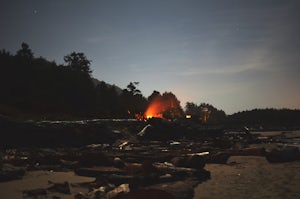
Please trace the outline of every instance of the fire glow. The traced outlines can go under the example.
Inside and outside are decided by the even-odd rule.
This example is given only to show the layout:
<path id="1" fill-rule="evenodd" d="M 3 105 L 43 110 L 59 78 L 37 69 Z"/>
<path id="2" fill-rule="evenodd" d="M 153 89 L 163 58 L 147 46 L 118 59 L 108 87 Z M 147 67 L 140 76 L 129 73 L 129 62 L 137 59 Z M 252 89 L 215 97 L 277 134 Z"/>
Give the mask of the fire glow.
<path id="1" fill-rule="evenodd" d="M 153 100 L 149 105 L 144 114 L 144 116 L 146 119 L 153 118 L 164 118 L 163 115 L 164 112 L 173 108 L 174 107 L 174 103 L 172 99 L 164 98 L 160 96 Z"/>
<path id="2" fill-rule="evenodd" d="M 144 115 L 146 119 L 152 118 L 156 117 L 154 118 L 163 118 L 162 114 L 164 110 L 163 103 L 162 105 L 159 101 L 155 101 L 153 102 L 148 106 L 147 110 L 146 110 Z"/>

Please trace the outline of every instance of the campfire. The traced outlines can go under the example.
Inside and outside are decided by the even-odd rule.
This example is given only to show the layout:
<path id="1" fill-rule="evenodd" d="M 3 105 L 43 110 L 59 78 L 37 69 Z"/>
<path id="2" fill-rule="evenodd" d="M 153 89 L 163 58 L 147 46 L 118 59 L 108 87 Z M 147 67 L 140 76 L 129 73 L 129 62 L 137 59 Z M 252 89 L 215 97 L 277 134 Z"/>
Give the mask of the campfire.
<path id="1" fill-rule="evenodd" d="M 165 116 L 166 112 L 172 111 L 176 108 L 176 104 L 180 105 L 179 104 L 173 96 L 171 94 L 171 97 L 167 95 L 159 96 L 152 100 L 145 112 L 143 116 L 147 119 L 152 118 L 160 118 L 165 119 Z"/>
<path id="2" fill-rule="evenodd" d="M 146 119 L 155 118 L 153 117 L 158 118 L 163 118 L 163 114 L 162 114 L 165 110 L 164 106 L 163 105 L 163 104 L 158 101 L 155 101 L 151 103 L 150 104 L 146 110 L 144 114 L 144 116 Z"/>
<path id="3" fill-rule="evenodd" d="M 145 120 L 145 121 L 152 118 L 159 118 L 164 119 L 163 114 L 164 111 L 166 110 L 162 103 L 161 103 L 158 101 L 153 101 L 153 102 L 149 104 L 149 105 L 144 113 L 145 114 L 135 114 L 135 118 L 139 120 Z"/>
<path id="4" fill-rule="evenodd" d="M 180 106 L 180 102 L 179 102 L 174 94 L 165 92 L 163 95 L 159 95 L 153 98 L 148 105 L 144 113 L 136 115 L 136 118 L 140 120 L 147 120 L 153 118 L 157 118 L 169 120 L 176 118 L 182 117 L 182 110 Z"/>

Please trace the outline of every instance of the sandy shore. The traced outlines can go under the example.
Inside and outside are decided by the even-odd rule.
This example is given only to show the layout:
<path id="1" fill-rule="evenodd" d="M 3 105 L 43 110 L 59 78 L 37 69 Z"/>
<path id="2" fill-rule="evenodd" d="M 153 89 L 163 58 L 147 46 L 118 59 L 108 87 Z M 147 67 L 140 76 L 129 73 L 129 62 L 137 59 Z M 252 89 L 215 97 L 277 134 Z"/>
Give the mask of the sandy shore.
<path id="1" fill-rule="evenodd" d="M 207 180 L 200 184 L 195 189 L 195 195 L 194 199 L 208 199 L 255 198 L 259 199 L 263 198 L 282 199 L 280 198 L 296 199 L 300 199 L 300 161 L 280 163 L 269 163 L 264 156 L 231 156 L 226 164 L 206 164 L 205 169 L 211 172 L 211 179 Z M 87 193 L 88 191 L 87 183 L 93 182 L 96 178 L 91 178 L 76 176 L 72 170 L 68 172 L 52 172 L 55 171 L 66 171 L 61 168 L 69 168 L 72 161 L 77 160 L 77 164 L 87 164 L 96 165 L 100 163 L 94 161 L 96 156 L 99 159 L 105 157 L 102 153 L 97 153 L 95 148 L 77 149 L 72 148 L 54 149 L 41 149 L 37 148 L 33 150 L 9 150 L 2 153 L 8 157 L 12 156 L 16 158 L 7 163 L 16 163 L 16 165 L 26 165 L 20 157 L 25 157 L 29 158 L 28 165 L 32 162 L 42 162 L 41 166 L 47 166 L 47 163 L 51 163 L 55 162 L 61 158 L 70 158 L 71 161 L 60 162 L 53 165 L 53 168 L 41 167 L 48 170 L 27 171 L 22 179 L 0 182 L 0 199 L 6 199 L 28 198 L 35 198 L 33 197 L 28 197 L 28 191 L 35 190 L 41 190 L 36 198 L 74 198 L 74 195 L 80 192 Z M 269 151 L 275 148 L 290 147 L 299 147 L 300 131 L 286 133 L 278 132 L 264 132 L 260 133 L 261 138 L 247 147 L 256 149 L 263 147 Z M 188 142 L 178 142 L 181 146 L 169 146 L 162 142 L 148 143 L 150 144 L 137 144 L 131 153 L 123 153 L 129 155 L 139 152 L 141 156 L 131 156 L 137 162 L 146 157 L 163 154 L 162 150 L 169 149 L 168 155 L 173 155 L 172 150 L 178 153 L 178 149 L 182 150 L 186 147 L 191 147 L 190 150 L 201 151 L 201 142 L 199 146 L 195 144 L 190 146 Z M 68 193 L 51 189 L 53 182 L 57 184 L 64 184 L 67 180 L 68 189 Z M 165 161 L 166 155 L 164 153 L 163 159 L 156 157 L 158 161 Z M 74 156 L 73 159 L 71 155 L 80 152 L 81 156 Z M 242 146 L 239 141 L 232 147 Z M 193 192 L 193 186 L 188 185 L 190 192 Z M 240 154 L 249 155 L 249 153 L 231 153 L 235 155 Z M 115 149 L 120 157 L 123 152 Z M 117 155 L 106 153 L 111 157 L 115 157 Z M 170 171 L 164 171 L 164 174 L 169 174 Z M 111 167 L 114 163 L 108 161 Z M 54 170 L 59 167 L 62 170 Z M 185 174 L 190 177 L 187 171 Z M 236 148 L 234 152 L 239 152 Z M 126 160 L 126 155 L 122 157 Z M 181 178 L 182 181 L 187 178 Z M 171 194 L 176 191 L 170 191 Z M 156 147 L 158 149 L 153 152 Z M 39 158 L 36 154 L 40 154 Z M 135 180 L 140 180 L 136 177 Z M 94 195 L 89 198 L 94 198 Z M 215 146 L 213 142 L 210 143 Z M 48 157 L 46 159 L 41 157 Z M 87 182 L 84 184 L 80 183 Z"/>
<path id="2" fill-rule="evenodd" d="M 233 156 L 228 161 L 228 165 L 218 164 L 206 164 L 205 169 L 211 171 L 211 179 L 200 184 L 195 189 L 195 195 L 194 199 L 220 199 L 251 198 L 260 199 L 265 198 L 280 199 L 284 198 L 293 199 L 300 199 L 300 161 L 294 162 L 270 164 L 264 157 L 252 156 Z M 22 198 L 22 191 L 30 189 L 43 188 L 49 187 L 49 181 L 60 182 L 68 181 L 72 184 L 71 189 L 72 195 L 59 194 L 58 192 L 51 193 L 41 198 L 51 198 L 54 196 L 58 196 L 64 198 L 74 198 L 74 194 L 80 192 L 87 192 L 87 190 L 82 187 L 75 186 L 76 183 L 85 182 L 90 182 L 94 180 L 94 178 L 90 178 L 77 176 L 72 172 L 60 172 L 38 171 L 28 172 L 22 180 L 16 180 L 0 183 L 0 198 L 4 198 L 15 199 Z"/>
<path id="3" fill-rule="evenodd" d="M 75 194 L 79 192 L 88 192 L 87 188 L 83 188 L 82 186 L 76 186 L 76 184 L 86 182 L 91 182 L 95 180 L 95 178 L 85 177 L 75 175 L 74 172 L 61 172 L 39 171 L 31 171 L 26 173 L 23 179 L 18 180 L 14 180 L 0 183 L 0 199 L 23 199 L 23 191 L 35 189 L 43 189 L 52 185 L 49 181 L 60 183 L 67 181 L 70 183 L 71 195 L 62 194 L 57 192 L 50 192 L 47 195 L 38 197 L 39 198 L 48 198 L 59 197 L 69 199 L 67 198 L 73 199 Z M 24 197 L 27 198 L 33 198 L 31 197 Z"/>
<path id="4" fill-rule="evenodd" d="M 206 164 L 205 169 L 211 172 L 211 179 L 199 185 L 195 188 L 195 195 L 194 199 L 216 199 L 223 198 L 221 199 L 243 198 L 260 199 L 264 198 L 281 199 L 285 198 L 292 199 L 300 199 L 300 161 L 294 162 L 270 164 L 264 157 L 250 156 L 233 156 L 228 161 L 228 165 L 212 164 Z"/>

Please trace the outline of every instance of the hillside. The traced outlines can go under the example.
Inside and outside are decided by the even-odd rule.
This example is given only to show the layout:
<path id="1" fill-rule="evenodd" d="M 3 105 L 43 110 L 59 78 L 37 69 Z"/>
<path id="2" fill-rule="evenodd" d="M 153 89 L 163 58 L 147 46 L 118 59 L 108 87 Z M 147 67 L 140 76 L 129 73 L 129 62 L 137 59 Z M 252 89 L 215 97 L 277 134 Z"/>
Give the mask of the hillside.
<path id="1" fill-rule="evenodd" d="M 280 109 L 255 109 L 253 110 L 240 112 L 230 115 L 227 116 L 227 123 L 233 125 L 238 125 L 236 124 L 247 126 L 253 126 L 258 128 L 261 127 L 284 127 L 288 128 L 293 127 L 300 127 L 300 110 Z"/>

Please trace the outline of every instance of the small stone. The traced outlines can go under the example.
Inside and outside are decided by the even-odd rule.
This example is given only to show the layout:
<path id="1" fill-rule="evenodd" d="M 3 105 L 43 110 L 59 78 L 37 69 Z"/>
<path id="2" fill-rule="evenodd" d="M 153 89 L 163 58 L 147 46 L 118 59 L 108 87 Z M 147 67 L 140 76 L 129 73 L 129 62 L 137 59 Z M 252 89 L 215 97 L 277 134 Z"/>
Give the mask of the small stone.
<path id="1" fill-rule="evenodd" d="M 203 156 L 195 155 L 191 155 L 193 156 L 188 157 L 187 162 L 187 166 L 191 168 L 198 169 L 200 169 L 204 168 L 205 165 L 205 161 Z"/>
<path id="2" fill-rule="evenodd" d="M 115 157 L 113 161 L 114 166 L 118 168 L 124 168 L 125 164 L 119 157 Z"/>

